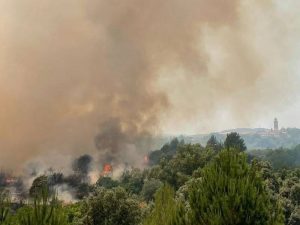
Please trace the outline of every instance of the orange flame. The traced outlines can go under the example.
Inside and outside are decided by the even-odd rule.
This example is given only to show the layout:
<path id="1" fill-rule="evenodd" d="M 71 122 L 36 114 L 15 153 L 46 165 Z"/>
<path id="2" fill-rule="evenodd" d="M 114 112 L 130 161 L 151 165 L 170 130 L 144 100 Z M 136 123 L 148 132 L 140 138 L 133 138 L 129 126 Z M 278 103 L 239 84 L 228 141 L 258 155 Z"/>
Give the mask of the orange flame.
<path id="1" fill-rule="evenodd" d="M 109 173 L 112 172 L 112 165 L 108 164 L 104 164 L 103 168 L 103 172 L 105 173 Z"/>
<path id="2" fill-rule="evenodd" d="M 102 176 L 107 177 L 108 176 L 112 176 L 112 174 L 113 170 L 112 165 L 107 163 L 108 164 L 104 164 L 103 169 L 101 175 Z"/>

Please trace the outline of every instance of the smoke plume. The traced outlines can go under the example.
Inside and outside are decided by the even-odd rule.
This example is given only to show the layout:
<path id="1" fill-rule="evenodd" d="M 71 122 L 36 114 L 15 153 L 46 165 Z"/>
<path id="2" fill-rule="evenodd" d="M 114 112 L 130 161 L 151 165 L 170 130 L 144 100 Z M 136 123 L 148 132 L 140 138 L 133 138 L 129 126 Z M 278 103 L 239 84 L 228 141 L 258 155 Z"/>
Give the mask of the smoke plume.
<path id="1" fill-rule="evenodd" d="M 277 62 L 286 57 L 291 57 L 285 35 L 294 31 L 294 25 L 282 30 L 286 22 L 293 18 L 281 18 L 282 13 L 277 11 L 277 1 L 265 1 L 209 0 L 192 0 L 188 1 L 174 0 L 127 0 L 119 1 L 92 0 L 88 1 L 78 0 L 45 1 L 35 0 L 0 0 L 0 7 L 2 18 L 0 22 L 0 41 L 1 45 L 0 58 L 0 145 L 1 157 L 0 164 L 5 167 L 19 167 L 34 158 L 39 160 L 47 155 L 47 163 L 66 165 L 67 160 L 71 161 L 73 154 L 93 153 L 97 150 L 100 161 L 130 162 L 137 156 L 136 151 L 150 147 L 152 136 L 163 131 L 171 132 L 186 129 L 184 123 L 192 119 L 202 124 L 201 128 L 205 129 L 208 121 L 215 127 L 211 120 L 224 117 L 224 112 L 241 115 L 240 120 L 253 121 L 246 113 L 250 109 L 261 114 L 260 108 L 270 101 L 275 98 L 274 93 L 268 88 L 264 88 L 273 77 L 271 85 L 278 91 L 286 68 L 280 64 L 276 64 L 276 69 L 268 69 L 273 60 Z M 277 28 L 272 27 L 276 22 Z"/>

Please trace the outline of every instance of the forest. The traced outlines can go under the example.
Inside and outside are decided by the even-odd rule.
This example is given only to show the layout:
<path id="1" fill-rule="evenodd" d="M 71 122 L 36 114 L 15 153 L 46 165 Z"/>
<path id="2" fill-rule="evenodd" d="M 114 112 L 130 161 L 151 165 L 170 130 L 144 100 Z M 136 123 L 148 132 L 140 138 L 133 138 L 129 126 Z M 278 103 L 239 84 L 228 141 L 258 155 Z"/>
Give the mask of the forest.
<path id="1" fill-rule="evenodd" d="M 221 132 L 216 132 L 208 134 L 202 134 L 186 136 L 180 136 L 180 139 L 184 139 L 188 143 L 200 143 L 204 146 L 208 140 L 213 135 L 219 140 L 225 141 L 226 137 L 226 133 L 235 132 L 239 133 L 242 138 L 243 138 L 248 149 L 275 149 L 280 147 L 287 148 L 292 148 L 300 143 L 300 128 L 289 128 L 283 129 L 275 135 L 274 134 L 270 134 L 271 130 L 264 128 L 236 128 L 238 129 L 229 130 Z"/>
<path id="2" fill-rule="evenodd" d="M 0 225 L 300 225 L 300 24 L 300 0 L 64 0 L 0 0 Z"/>
<path id="3" fill-rule="evenodd" d="M 205 146 L 198 144 L 187 144 L 175 138 L 160 149 L 149 154 L 149 166 L 143 169 L 131 168 L 125 170 L 119 179 L 114 179 L 110 176 L 101 176 L 95 184 L 91 184 L 85 177 L 85 171 L 79 168 L 73 176 L 67 178 L 64 174 L 56 172 L 38 177 L 33 181 L 27 197 L 19 202 L 13 202 L 9 193 L 4 187 L 1 191 L 0 200 L 0 224 L 7 225 L 255 225 L 300 225 L 300 145 L 291 149 L 247 150 L 245 143 L 238 133 L 229 133 L 224 142 L 219 142 L 215 136 L 211 136 Z M 77 187 L 76 201 L 64 202 L 57 197 L 56 186 L 64 181 Z M 86 156 L 80 159 L 84 161 L 91 160 Z"/>

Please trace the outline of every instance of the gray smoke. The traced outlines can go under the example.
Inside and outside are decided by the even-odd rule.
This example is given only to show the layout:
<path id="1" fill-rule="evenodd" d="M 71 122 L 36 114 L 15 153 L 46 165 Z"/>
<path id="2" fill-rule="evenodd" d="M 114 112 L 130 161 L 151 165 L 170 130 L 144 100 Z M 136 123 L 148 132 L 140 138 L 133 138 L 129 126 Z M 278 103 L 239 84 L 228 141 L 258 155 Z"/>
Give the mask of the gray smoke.
<path id="1" fill-rule="evenodd" d="M 286 95 L 278 88 L 283 84 L 291 88 L 295 83 L 288 81 L 282 82 L 287 70 L 278 63 L 283 58 L 289 58 L 289 45 L 286 37 L 290 35 L 297 36 L 293 26 L 284 29 L 286 23 L 296 18 L 280 17 L 277 11 L 277 0 L 258 1 L 216 0 L 192 0 L 188 1 L 176 0 L 125 0 L 121 1 L 113 0 L 77 0 L 46 1 L 34 0 L 0 0 L 0 10 L 2 17 L 0 24 L 0 41 L 1 45 L 0 58 L 0 132 L 1 166 L 20 168 L 23 164 L 35 159 L 45 164 L 61 165 L 70 164 L 74 155 L 98 153 L 99 161 L 131 162 L 138 160 L 140 152 L 149 148 L 152 136 L 160 133 L 161 129 L 167 127 L 170 131 L 184 129 L 187 118 L 193 120 L 194 124 L 213 125 L 219 122 L 216 118 L 228 118 L 218 114 L 220 108 L 233 115 L 239 115 L 237 121 L 252 121 L 252 115 L 265 113 L 261 108 L 267 101 L 272 106 L 278 104 L 275 100 L 279 95 L 283 101 Z M 273 75 L 272 83 L 267 83 Z M 276 93 L 268 87 L 273 86 Z M 278 50 L 274 55 L 273 47 Z M 272 69 L 265 69 L 276 64 Z"/>

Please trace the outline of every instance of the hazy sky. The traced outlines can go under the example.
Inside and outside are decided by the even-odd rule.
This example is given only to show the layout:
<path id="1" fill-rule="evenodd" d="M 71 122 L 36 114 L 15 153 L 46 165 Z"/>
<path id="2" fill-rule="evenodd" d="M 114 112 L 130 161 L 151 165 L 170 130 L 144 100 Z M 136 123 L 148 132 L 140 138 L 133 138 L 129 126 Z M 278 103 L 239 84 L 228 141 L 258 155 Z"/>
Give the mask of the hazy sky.
<path id="1" fill-rule="evenodd" d="M 279 119 L 280 127 L 300 127 L 300 43 L 300 1 L 296 0 L 163 0 L 59 0 L 0 0 L 0 104 L 0 136 L 1 166 L 11 165 L 11 159 L 17 164 L 30 161 L 34 157 L 56 153 L 68 155 L 97 151 L 103 158 L 132 158 L 138 149 L 146 149 L 153 134 L 193 134 L 239 127 L 272 127 L 274 116 Z"/>
<path id="2" fill-rule="evenodd" d="M 207 33 L 206 48 L 209 59 L 208 68 L 212 76 L 222 76 L 235 80 L 230 80 L 231 84 L 216 84 L 200 77 L 186 79 L 184 73 L 174 70 L 173 73 L 168 73 L 162 80 L 173 105 L 166 117 L 167 124 L 164 129 L 166 132 L 183 133 L 199 133 L 239 127 L 261 127 L 272 128 L 274 116 L 279 119 L 280 127 L 300 127 L 300 49 L 300 18 L 298 10 L 300 6 L 300 2 L 295 0 L 281 1 L 243 1 L 239 9 L 239 21 L 238 28 L 203 28 Z M 251 63 L 256 61 L 261 69 L 256 76 L 245 71 L 252 67 Z M 238 45 L 249 47 L 248 52 L 252 58 L 240 52 L 245 50 Z M 252 78 L 244 78 L 243 73 Z M 223 92 L 215 89 L 227 89 Z M 250 83 L 244 85 L 243 80 Z M 230 75 L 238 72 L 240 75 Z"/>

